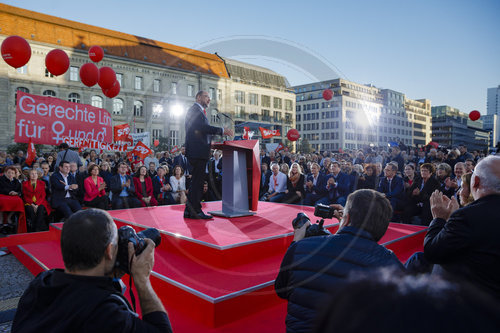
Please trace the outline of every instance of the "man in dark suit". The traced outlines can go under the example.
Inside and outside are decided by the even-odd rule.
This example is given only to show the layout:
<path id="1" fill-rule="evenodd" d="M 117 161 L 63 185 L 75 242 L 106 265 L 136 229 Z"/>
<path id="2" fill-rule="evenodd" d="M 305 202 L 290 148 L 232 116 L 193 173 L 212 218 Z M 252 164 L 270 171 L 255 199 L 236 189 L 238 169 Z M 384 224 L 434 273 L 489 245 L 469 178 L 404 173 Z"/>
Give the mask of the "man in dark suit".
<path id="1" fill-rule="evenodd" d="M 78 187 L 76 180 L 70 173 L 70 164 L 66 161 L 61 161 L 59 167 L 59 172 L 54 172 L 50 179 L 52 193 L 51 198 L 51 206 L 63 215 L 65 219 L 69 218 L 73 213 L 80 210 L 81 206 L 76 197 L 76 194 Z"/>
<path id="2" fill-rule="evenodd" d="M 402 204 L 404 200 L 404 183 L 402 178 L 396 175 L 398 170 L 398 166 L 393 162 L 388 163 L 384 169 L 384 173 L 385 177 L 382 178 L 377 188 L 377 191 L 385 194 L 386 198 L 391 202 L 391 205 L 394 210 L 400 209 Z"/>
<path id="3" fill-rule="evenodd" d="M 269 169 L 267 164 L 262 162 L 261 167 L 261 178 L 260 185 L 259 198 L 263 196 L 269 189 L 269 183 L 270 177 L 272 173 Z"/>
<path id="4" fill-rule="evenodd" d="M 482 160 L 476 167 L 472 176 L 470 190 L 475 201 L 458 210 L 458 203 L 454 197 L 450 199 L 438 191 L 434 192 L 430 198 L 430 202 L 433 219 L 428 229 L 424 242 L 424 254 L 426 259 L 433 264 L 439 264 L 435 271 L 441 269 L 451 277 L 457 279 L 462 279 L 479 287 L 500 301 L 500 225 L 498 221 L 498 208 L 500 204 L 500 156 L 491 155 Z"/>
<path id="5" fill-rule="evenodd" d="M 209 219 L 213 216 L 204 214 L 201 209 L 201 200 L 203 193 L 203 185 L 206 167 L 210 152 L 211 136 L 215 134 L 233 136 L 233 131 L 228 128 L 222 128 L 211 126 L 206 115 L 206 109 L 209 105 L 210 99 L 208 92 L 204 91 L 199 91 L 196 95 L 196 101 L 192 107 L 187 111 L 185 122 L 186 138 L 185 146 L 186 156 L 192 169 L 191 173 L 192 177 L 185 210 L 184 217 L 198 219 Z"/>
<path id="6" fill-rule="evenodd" d="M 186 158 L 185 146 L 182 146 L 180 150 L 180 154 L 175 157 L 173 162 L 173 166 L 180 165 L 184 171 L 186 178 L 191 172 L 191 167 L 189 163 L 187 156 Z"/>
<path id="7" fill-rule="evenodd" d="M 130 208 L 134 208 L 141 207 L 140 201 L 136 198 L 135 193 L 135 189 L 132 178 L 131 176 L 126 174 L 128 169 L 127 163 L 121 162 L 118 167 L 118 173 L 111 178 L 110 189 L 112 193 L 112 208 L 115 209 Z"/>
<path id="8" fill-rule="evenodd" d="M 328 197 L 328 192 L 326 186 L 326 176 L 319 172 L 321 167 L 316 163 L 311 164 L 311 173 L 306 178 L 305 190 L 306 194 L 304 201 L 304 205 L 315 206 L 316 202 Z"/>

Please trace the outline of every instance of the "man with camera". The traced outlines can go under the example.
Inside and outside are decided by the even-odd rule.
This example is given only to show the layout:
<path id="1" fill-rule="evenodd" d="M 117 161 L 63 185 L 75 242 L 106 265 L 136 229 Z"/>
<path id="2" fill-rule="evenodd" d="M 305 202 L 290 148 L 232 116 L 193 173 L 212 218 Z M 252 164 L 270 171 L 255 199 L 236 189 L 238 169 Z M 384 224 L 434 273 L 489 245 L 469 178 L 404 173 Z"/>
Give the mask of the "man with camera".
<path id="1" fill-rule="evenodd" d="M 150 280 L 150 276 L 154 263 L 154 250 L 155 244 L 151 239 L 141 238 L 134 234 L 133 243 L 119 238 L 116 226 L 108 212 L 96 208 L 74 213 L 65 223 L 61 235 L 61 248 L 65 269 L 55 269 L 41 273 L 32 281 L 20 300 L 12 328 L 14 332 L 172 332 L 167 313 L 152 287 Z M 117 279 L 124 273 L 117 269 L 117 258 L 121 252 L 126 254 L 127 250 L 130 264 L 127 268 L 131 273 L 139 300 L 142 313 L 142 320 L 135 313 L 121 291 L 121 287 Z M 137 255 L 138 244 L 142 244 L 142 252 Z M 124 244 L 128 244 L 128 248 L 124 248 Z"/>
<path id="2" fill-rule="evenodd" d="M 363 189 L 354 192 L 348 196 L 341 223 L 339 229 L 336 234 L 327 236 L 304 237 L 312 234 L 307 230 L 313 227 L 308 221 L 294 231 L 294 239 L 283 259 L 279 273 L 275 281 L 275 289 L 279 297 L 283 298 L 288 300 L 288 313 L 286 319 L 287 332 L 310 332 L 314 326 L 314 319 L 324 304 L 329 301 L 328 296 L 345 282 L 350 274 L 357 271 L 366 271 L 380 267 L 391 266 L 403 271 L 403 266 L 392 252 L 377 243 L 386 232 L 392 212 L 390 202 L 380 193 L 373 190 Z"/>

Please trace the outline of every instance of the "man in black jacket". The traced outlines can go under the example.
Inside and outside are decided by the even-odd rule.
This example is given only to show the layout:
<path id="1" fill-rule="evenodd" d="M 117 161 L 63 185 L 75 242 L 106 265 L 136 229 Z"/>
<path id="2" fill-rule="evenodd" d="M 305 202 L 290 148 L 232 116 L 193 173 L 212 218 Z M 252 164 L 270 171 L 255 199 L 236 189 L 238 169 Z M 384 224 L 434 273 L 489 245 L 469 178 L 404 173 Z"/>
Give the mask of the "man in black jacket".
<path id="1" fill-rule="evenodd" d="M 185 121 L 186 137 L 185 147 L 187 160 L 192 168 L 191 173 L 192 177 L 187 199 L 186 207 L 184 213 L 184 218 L 203 219 L 209 219 L 213 216 L 204 214 L 201 209 L 201 199 L 203 192 L 203 185 L 206 167 L 210 152 L 211 136 L 215 134 L 233 136 L 233 131 L 228 128 L 222 128 L 211 126 L 206 115 L 206 109 L 209 105 L 210 99 L 208 92 L 204 91 L 199 91 L 196 95 L 196 102 L 187 112 Z"/>
<path id="2" fill-rule="evenodd" d="M 118 173 L 111 177 L 110 189 L 112 193 L 112 208 L 115 209 L 130 208 L 134 208 L 141 207 L 141 203 L 136 197 L 136 190 L 131 176 L 126 174 L 128 169 L 128 165 L 122 161 L 118 167 Z"/>
<path id="3" fill-rule="evenodd" d="M 500 207 L 500 156 L 491 155 L 481 161 L 476 167 L 471 179 L 471 193 L 476 201 L 458 210 L 458 204 L 455 198 L 450 199 L 436 190 L 430 198 L 430 202 L 433 218 L 426 235 L 424 242 L 424 257 L 431 263 L 440 265 L 437 270 L 441 269 L 451 277 L 465 280 L 479 287 L 500 300 L 500 227 L 498 215 L 498 207 Z"/>
<path id="4" fill-rule="evenodd" d="M 151 286 L 150 277 L 154 262 L 154 242 L 146 238 L 147 246 L 139 256 L 135 256 L 132 244 L 128 242 L 128 251 L 131 262 L 130 269 L 139 300 L 143 318 L 139 318 L 123 295 L 116 277 L 118 273 L 115 267 L 118 248 L 118 239 L 117 228 L 110 215 L 105 210 L 90 209 L 73 214 L 65 223 L 61 235 L 61 249 L 65 270 L 56 269 L 41 273 L 32 281 L 20 300 L 12 328 L 16 332 L 173 332 L 164 307 Z"/>
<path id="5" fill-rule="evenodd" d="M 61 161 L 59 167 L 59 171 L 53 173 L 50 179 L 51 189 L 52 193 L 51 198 L 51 205 L 54 209 L 62 214 L 65 219 L 69 218 L 71 214 L 81 209 L 81 206 L 77 198 L 78 185 L 76 180 L 70 172 L 70 163 L 66 161 Z"/>
<path id="6" fill-rule="evenodd" d="M 382 194 L 373 190 L 365 189 L 353 192 L 348 197 L 340 227 L 335 235 L 304 238 L 306 229 L 310 222 L 305 223 L 303 227 L 295 230 L 294 241 L 286 253 L 281 265 L 280 271 L 275 282 L 275 289 L 279 297 L 283 298 L 288 300 L 288 313 L 286 319 L 287 332 L 310 332 L 314 326 L 314 319 L 321 308 L 328 300 L 328 295 L 346 281 L 349 274 L 355 271 L 365 271 L 380 267 L 391 266 L 403 271 L 403 266 L 392 252 L 377 243 L 386 232 L 392 212 L 391 204 Z"/>

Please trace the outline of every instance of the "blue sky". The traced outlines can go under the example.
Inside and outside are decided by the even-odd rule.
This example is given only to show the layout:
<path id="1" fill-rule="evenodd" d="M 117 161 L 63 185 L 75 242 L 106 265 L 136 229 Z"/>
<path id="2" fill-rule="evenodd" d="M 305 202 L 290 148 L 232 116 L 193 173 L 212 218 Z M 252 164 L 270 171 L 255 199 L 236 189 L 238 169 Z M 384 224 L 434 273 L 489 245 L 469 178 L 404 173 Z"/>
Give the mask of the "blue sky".
<path id="1" fill-rule="evenodd" d="M 500 0 L 453 1 L 447 0 L 395 1 L 391 0 L 369 1 L 354 0 L 306 1 L 224 1 L 131 1 L 127 0 L 87 1 L 34 0 L 30 1 L 2 1 L 7 4 L 93 25 L 193 48 L 210 47 L 214 41 L 240 41 L 250 37 L 284 43 L 307 52 L 326 64 L 342 77 L 361 83 L 370 83 L 376 86 L 401 91 L 411 99 L 429 98 L 434 105 L 450 105 L 466 112 L 476 109 L 486 114 L 486 89 L 500 85 Z M 256 49 L 244 54 L 231 54 L 235 58 L 267 67 L 285 75 L 292 85 L 302 84 L 314 81 L 318 77 L 303 69 L 310 58 L 291 64 L 286 56 L 267 55 L 265 50 Z M 231 52 L 223 48 L 217 51 L 222 57 Z"/>

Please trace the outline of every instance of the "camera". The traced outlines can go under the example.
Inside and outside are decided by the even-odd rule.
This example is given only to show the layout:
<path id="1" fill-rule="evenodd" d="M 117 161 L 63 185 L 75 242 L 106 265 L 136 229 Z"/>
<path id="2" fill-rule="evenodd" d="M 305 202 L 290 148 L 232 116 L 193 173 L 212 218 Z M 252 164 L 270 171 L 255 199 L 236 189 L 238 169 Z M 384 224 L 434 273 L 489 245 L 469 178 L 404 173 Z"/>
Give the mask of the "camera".
<path id="1" fill-rule="evenodd" d="M 314 215 L 323 219 L 330 219 L 334 217 L 335 210 L 334 207 L 330 207 L 330 206 L 322 204 L 317 204 L 315 207 Z"/>
<path id="2" fill-rule="evenodd" d="M 323 227 L 324 221 L 322 218 L 321 220 L 307 227 L 305 237 L 321 236 L 326 235 L 331 235 L 331 232 L 326 229 Z M 298 213 L 296 218 L 292 221 L 292 225 L 294 229 L 298 229 L 302 227 L 303 225 L 309 221 L 310 221 L 309 217 L 304 213 Z"/>
<path id="3" fill-rule="evenodd" d="M 133 244 L 136 256 L 143 252 L 147 245 L 145 239 L 147 238 L 151 239 L 155 243 L 155 247 L 159 246 L 161 242 L 161 237 L 160 233 L 157 229 L 153 228 L 149 228 L 138 233 L 130 226 L 123 226 L 118 229 L 118 251 L 117 255 L 116 266 L 125 273 L 130 274 L 129 265 L 128 243 L 130 242 Z"/>

